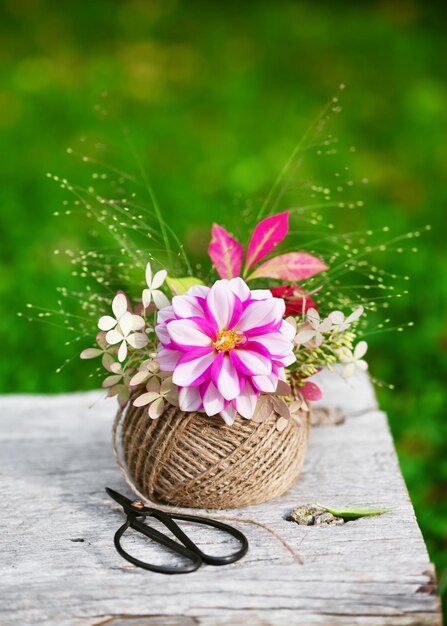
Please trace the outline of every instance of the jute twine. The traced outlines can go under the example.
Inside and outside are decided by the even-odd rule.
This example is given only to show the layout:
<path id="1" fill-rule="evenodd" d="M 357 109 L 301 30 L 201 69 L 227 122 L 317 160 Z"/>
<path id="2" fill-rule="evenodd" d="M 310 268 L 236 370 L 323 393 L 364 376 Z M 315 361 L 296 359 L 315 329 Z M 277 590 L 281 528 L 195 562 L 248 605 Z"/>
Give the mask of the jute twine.
<path id="1" fill-rule="evenodd" d="M 150 505 L 172 512 L 181 512 L 183 507 L 207 509 L 226 509 L 264 502 L 284 493 L 298 478 L 305 456 L 310 425 L 310 412 L 302 412 L 300 427 L 291 420 L 283 432 L 278 432 L 274 418 L 260 424 L 238 417 L 231 427 L 226 425 L 220 417 L 211 418 L 201 413 L 185 413 L 173 407 L 166 410 L 160 418 L 152 421 L 144 407 L 136 407 L 130 402 L 126 408 L 118 410 L 113 427 L 113 445 L 114 457 L 126 481 L 137 496 Z M 298 553 L 272 528 L 256 520 L 236 517 L 220 516 L 222 520 L 244 522 L 262 527 L 276 537 L 297 561 L 302 562 Z M 123 464 L 118 449 L 118 431 L 120 424 Z"/>

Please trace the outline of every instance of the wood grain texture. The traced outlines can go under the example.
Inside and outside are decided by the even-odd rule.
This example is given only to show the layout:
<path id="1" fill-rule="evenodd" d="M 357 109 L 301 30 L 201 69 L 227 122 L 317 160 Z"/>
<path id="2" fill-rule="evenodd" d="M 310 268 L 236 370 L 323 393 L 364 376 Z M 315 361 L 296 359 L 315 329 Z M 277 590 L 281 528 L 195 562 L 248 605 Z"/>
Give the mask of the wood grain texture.
<path id="1" fill-rule="evenodd" d="M 98 392 L 51 396 L 3 396 L 0 400 L 0 482 L 1 512 L 0 625 L 9 626 L 33 624 L 63 626 L 147 626 L 300 625 L 424 626 L 442 624 L 435 576 L 398 465 L 385 414 L 377 410 L 374 394 L 365 376 L 349 385 L 324 373 L 325 403 L 341 407 L 346 417 L 344 424 L 315 428 L 311 434 L 310 447 L 302 477 L 292 490 L 274 502 L 230 512 L 251 541 L 249 553 L 241 562 L 220 568 L 205 566 L 193 574 L 170 577 L 143 571 L 120 559 L 113 546 L 113 534 L 123 520 L 122 513 L 104 492 L 105 485 L 129 493 L 113 461 L 110 443 L 110 430 L 115 408 L 113 401 L 102 401 Z M 295 506 L 317 501 L 336 506 L 358 505 L 397 508 L 383 515 L 331 527 L 302 527 L 285 519 Z M 243 520 L 255 519 L 274 529 L 302 556 L 303 564 L 299 563 L 269 531 Z M 201 545 L 217 552 L 224 540 L 210 531 L 198 537 Z M 161 562 L 167 558 L 154 546 L 144 554 Z M 143 545 L 134 538 L 126 544 L 142 555 Z"/>

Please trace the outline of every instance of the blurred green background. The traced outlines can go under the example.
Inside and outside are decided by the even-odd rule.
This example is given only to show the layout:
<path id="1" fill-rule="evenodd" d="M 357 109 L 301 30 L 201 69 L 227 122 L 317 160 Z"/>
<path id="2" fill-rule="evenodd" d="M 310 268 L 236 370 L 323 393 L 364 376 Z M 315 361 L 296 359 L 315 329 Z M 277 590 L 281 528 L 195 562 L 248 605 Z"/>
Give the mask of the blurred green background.
<path id="1" fill-rule="evenodd" d="M 68 260 L 53 256 L 53 248 L 79 248 L 90 244 L 87 224 L 78 216 L 72 222 L 52 217 L 67 196 L 44 175 L 48 171 L 75 180 L 86 180 L 82 162 L 66 155 L 66 147 L 80 144 L 80 137 L 109 142 L 106 161 L 133 169 L 120 127 L 127 126 L 142 157 L 168 222 L 173 225 L 196 261 L 203 260 L 197 250 L 206 245 L 211 222 L 217 219 L 231 229 L 238 230 L 241 209 L 250 201 L 257 207 L 295 144 L 340 83 L 348 84 L 343 96 L 344 111 L 335 121 L 335 133 L 347 150 L 333 155 L 332 172 L 344 166 L 348 155 L 354 179 L 370 178 L 371 183 L 362 191 L 366 207 L 354 217 L 340 210 L 336 227 L 365 228 L 389 225 L 393 233 L 433 226 L 417 242 L 419 254 L 397 254 L 388 262 L 392 272 L 411 275 L 408 295 L 393 301 L 389 311 L 397 324 L 414 321 L 415 326 L 402 333 L 372 335 L 370 360 L 374 373 L 396 386 L 395 390 L 378 389 L 381 405 L 388 412 L 405 478 L 443 590 L 447 589 L 447 422 L 445 418 L 446 352 L 446 249 L 447 101 L 445 16 L 441 4 L 404 0 L 397 2 L 215 2 L 135 1 L 51 2 L 47 0 L 4 0 L 1 5 L 0 44 L 1 222 L 0 285 L 2 352 L 0 387 L 1 392 L 55 392 L 83 389 L 98 385 L 81 366 L 70 366 L 57 375 L 55 369 L 68 356 L 63 334 L 49 326 L 28 324 L 15 315 L 28 302 L 53 307 L 56 286 L 79 287 Z M 302 175 L 327 174 L 313 153 Z"/>

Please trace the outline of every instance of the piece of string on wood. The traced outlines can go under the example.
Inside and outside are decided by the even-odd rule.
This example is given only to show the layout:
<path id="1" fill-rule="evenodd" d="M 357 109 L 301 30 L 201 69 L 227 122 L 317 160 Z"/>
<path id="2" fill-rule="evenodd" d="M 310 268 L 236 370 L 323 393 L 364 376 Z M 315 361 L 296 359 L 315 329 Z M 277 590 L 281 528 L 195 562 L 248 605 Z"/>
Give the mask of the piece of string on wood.
<path id="1" fill-rule="evenodd" d="M 135 495 L 149 506 L 153 507 L 166 512 L 175 513 L 190 513 L 191 511 L 185 508 L 167 504 L 151 501 L 145 494 L 140 491 L 135 483 L 131 478 L 127 469 L 121 458 L 118 446 L 118 431 L 124 411 L 126 407 L 119 407 L 114 420 L 112 428 L 112 447 L 114 459 L 123 476 L 125 481 Z M 269 526 L 255 519 L 243 517 L 221 516 L 217 517 L 204 514 L 200 514 L 207 519 L 216 519 L 220 521 L 227 521 L 250 524 L 260 527 L 268 532 L 286 549 L 295 560 L 301 564 L 304 563 L 301 556 L 279 533 Z"/>

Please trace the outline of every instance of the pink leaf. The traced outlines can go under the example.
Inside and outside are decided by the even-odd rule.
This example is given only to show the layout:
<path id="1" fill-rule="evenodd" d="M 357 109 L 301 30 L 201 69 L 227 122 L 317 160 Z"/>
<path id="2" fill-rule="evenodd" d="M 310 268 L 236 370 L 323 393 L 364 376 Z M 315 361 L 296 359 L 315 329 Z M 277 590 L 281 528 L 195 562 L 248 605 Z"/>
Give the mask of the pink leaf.
<path id="1" fill-rule="evenodd" d="M 232 238 L 224 228 L 216 224 L 213 224 L 212 231 L 212 238 L 208 250 L 209 255 L 216 270 L 221 278 L 230 279 L 239 276 L 242 264 L 244 251 L 242 246 L 236 239 Z"/>
<path id="2" fill-rule="evenodd" d="M 322 393 L 320 388 L 313 382 L 307 381 L 299 390 L 305 400 L 310 401 L 316 401 L 322 399 Z"/>
<path id="3" fill-rule="evenodd" d="M 255 228 L 248 246 L 246 266 L 248 270 L 259 261 L 266 256 L 284 239 L 288 232 L 288 224 L 289 210 L 285 212 L 268 217 L 260 222 Z"/>
<path id="4" fill-rule="evenodd" d="M 272 278 L 291 281 L 300 281 L 311 277 L 323 271 L 329 269 L 322 261 L 311 255 L 306 253 L 289 253 L 272 258 L 260 266 L 250 275 L 249 279 L 260 278 Z"/>

